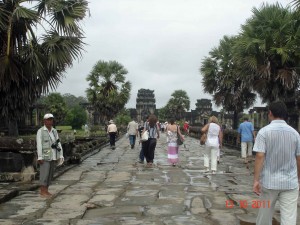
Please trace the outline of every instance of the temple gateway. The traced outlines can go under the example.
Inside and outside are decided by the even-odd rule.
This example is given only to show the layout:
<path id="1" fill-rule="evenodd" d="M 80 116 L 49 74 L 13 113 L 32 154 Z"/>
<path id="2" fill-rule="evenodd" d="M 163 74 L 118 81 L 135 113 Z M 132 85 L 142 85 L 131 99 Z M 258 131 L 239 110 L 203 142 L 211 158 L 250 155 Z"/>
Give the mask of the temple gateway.
<path id="1" fill-rule="evenodd" d="M 137 94 L 136 105 L 136 109 L 137 121 L 145 121 L 148 115 L 153 114 L 156 112 L 156 108 L 155 99 L 154 90 L 144 89 L 139 89 Z"/>

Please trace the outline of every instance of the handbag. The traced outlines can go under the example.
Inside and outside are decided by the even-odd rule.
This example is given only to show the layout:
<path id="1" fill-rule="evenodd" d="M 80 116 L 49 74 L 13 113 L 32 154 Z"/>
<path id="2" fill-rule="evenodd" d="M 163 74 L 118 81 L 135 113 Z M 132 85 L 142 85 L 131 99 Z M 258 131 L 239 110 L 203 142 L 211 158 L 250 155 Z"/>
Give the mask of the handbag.
<path id="1" fill-rule="evenodd" d="M 209 124 L 208 127 L 206 131 L 201 135 L 200 140 L 200 145 L 205 145 L 205 143 L 207 139 L 207 133 L 209 129 Z"/>
<path id="2" fill-rule="evenodd" d="M 204 145 L 207 139 L 207 133 L 206 132 L 202 134 L 200 138 L 200 145 Z"/>
<path id="3" fill-rule="evenodd" d="M 143 142 L 148 140 L 149 138 L 149 133 L 147 129 L 142 135 L 141 138 L 142 143 Z"/>
<path id="4" fill-rule="evenodd" d="M 182 145 L 183 143 L 183 142 L 179 134 L 178 129 L 179 129 L 177 125 L 177 145 Z"/>

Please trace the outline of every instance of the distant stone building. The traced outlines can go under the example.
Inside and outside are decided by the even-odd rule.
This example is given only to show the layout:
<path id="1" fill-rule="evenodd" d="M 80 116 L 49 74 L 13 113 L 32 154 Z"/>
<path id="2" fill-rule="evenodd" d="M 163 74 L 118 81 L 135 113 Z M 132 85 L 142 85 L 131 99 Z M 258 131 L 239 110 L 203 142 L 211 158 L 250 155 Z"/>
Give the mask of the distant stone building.
<path id="1" fill-rule="evenodd" d="M 191 112 L 185 112 L 185 121 L 188 121 L 190 125 L 195 125 L 195 122 L 198 116 L 198 114 L 196 110 L 191 110 Z"/>
<path id="2" fill-rule="evenodd" d="M 253 124 L 255 129 L 257 129 L 257 130 L 263 127 L 268 124 L 268 112 L 267 107 L 254 107 L 248 111 L 249 115 L 249 118 L 248 118 Z"/>
<path id="3" fill-rule="evenodd" d="M 135 120 L 137 120 L 137 110 L 134 108 L 130 108 L 128 109 L 129 111 L 131 119 L 132 118 Z"/>
<path id="4" fill-rule="evenodd" d="M 19 135 L 21 135 L 35 133 L 39 127 L 43 125 L 43 116 L 46 112 L 46 106 L 47 105 L 35 103 L 37 104 L 32 104 L 29 108 L 28 112 L 22 118 L 18 120 L 18 125 Z M 1 132 L 3 136 L 8 134 L 8 122 L 7 118 L 1 117 L 0 118 L 0 134 Z"/>
<path id="5" fill-rule="evenodd" d="M 202 125 L 207 123 L 208 122 L 208 118 L 211 116 L 212 112 L 212 103 L 210 99 L 198 99 L 196 105 L 195 103 L 196 107 L 197 116 L 195 122 L 197 124 L 202 124 Z"/>
<path id="6" fill-rule="evenodd" d="M 154 90 L 144 89 L 139 89 L 137 94 L 136 103 L 136 110 L 137 120 L 138 122 L 143 121 L 145 121 L 147 116 L 156 112 L 156 108 L 155 99 Z"/>

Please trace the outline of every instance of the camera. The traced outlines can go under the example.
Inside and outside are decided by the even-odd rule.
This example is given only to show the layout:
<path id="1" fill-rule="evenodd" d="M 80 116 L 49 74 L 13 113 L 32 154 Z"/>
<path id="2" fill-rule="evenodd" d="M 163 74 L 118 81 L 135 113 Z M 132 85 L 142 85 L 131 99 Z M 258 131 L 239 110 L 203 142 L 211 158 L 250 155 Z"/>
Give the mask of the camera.
<path id="1" fill-rule="evenodd" d="M 56 149 L 59 153 L 61 150 L 61 149 L 59 145 L 60 141 L 58 138 L 55 142 L 55 144 L 54 142 L 51 146 L 51 148 Z"/>

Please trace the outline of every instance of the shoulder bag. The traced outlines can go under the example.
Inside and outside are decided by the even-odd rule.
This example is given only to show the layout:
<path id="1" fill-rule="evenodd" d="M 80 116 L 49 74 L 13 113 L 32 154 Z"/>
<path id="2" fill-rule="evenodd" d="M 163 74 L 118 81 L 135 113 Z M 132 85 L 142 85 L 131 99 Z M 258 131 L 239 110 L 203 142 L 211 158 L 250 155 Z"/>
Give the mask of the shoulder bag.
<path id="1" fill-rule="evenodd" d="M 178 129 L 179 129 L 177 125 L 177 145 L 182 145 L 183 143 L 183 142 L 179 134 Z"/>
<path id="2" fill-rule="evenodd" d="M 204 145 L 207 139 L 207 134 L 209 127 L 209 125 L 207 131 L 202 134 L 200 138 L 200 145 Z"/>
<path id="3" fill-rule="evenodd" d="M 144 130 L 146 131 L 142 134 L 141 139 L 142 142 L 147 141 L 149 138 L 149 134 L 148 130 Z"/>
<path id="4" fill-rule="evenodd" d="M 201 135 L 200 140 L 200 145 L 204 145 L 207 139 L 207 133 L 205 132 Z"/>
<path id="5" fill-rule="evenodd" d="M 149 134 L 148 125 L 147 123 L 145 128 L 147 129 L 142 133 L 141 140 L 139 141 L 143 142 L 148 141 L 149 137 Z"/>

